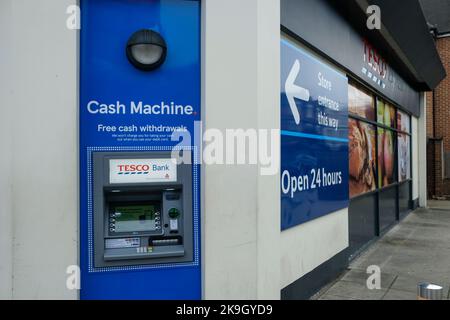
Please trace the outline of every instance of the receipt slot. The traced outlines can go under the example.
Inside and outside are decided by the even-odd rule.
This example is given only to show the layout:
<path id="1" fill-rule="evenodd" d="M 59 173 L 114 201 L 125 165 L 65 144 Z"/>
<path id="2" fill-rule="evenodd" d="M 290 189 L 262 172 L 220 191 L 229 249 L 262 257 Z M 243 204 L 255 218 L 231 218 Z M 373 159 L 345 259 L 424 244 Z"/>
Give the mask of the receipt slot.
<path id="1" fill-rule="evenodd" d="M 95 268 L 106 267 L 163 264 L 193 261 L 192 185 L 192 166 L 187 164 L 176 164 L 170 153 L 150 152 L 109 153 L 99 152 L 93 154 L 94 208 L 94 252 Z"/>

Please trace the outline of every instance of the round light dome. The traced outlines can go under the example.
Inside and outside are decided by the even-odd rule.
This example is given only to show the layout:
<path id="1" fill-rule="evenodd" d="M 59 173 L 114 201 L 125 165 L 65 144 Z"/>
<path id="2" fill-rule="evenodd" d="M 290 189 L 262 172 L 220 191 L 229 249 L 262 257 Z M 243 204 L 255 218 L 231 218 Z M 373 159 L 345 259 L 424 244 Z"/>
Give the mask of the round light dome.
<path id="1" fill-rule="evenodd" d="M 167 51 L 166 43 L 160 34 L 152 30 L 144 29 L 136 32 L 131 36 L 127 43 L 126 51 L 127 57 L 131 64 L 137 68 L 144 71 L 150 71 L 158 68 L 165 62 Z"/>

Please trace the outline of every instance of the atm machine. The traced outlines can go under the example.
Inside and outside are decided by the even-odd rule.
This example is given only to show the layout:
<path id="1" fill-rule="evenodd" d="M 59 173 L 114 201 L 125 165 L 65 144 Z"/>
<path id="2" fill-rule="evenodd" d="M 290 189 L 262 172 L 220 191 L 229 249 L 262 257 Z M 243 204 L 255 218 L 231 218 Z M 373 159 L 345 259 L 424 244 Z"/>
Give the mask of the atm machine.
<path id="1" fill-rule="evenodd" d="M 200 166 L 198 162 L 201 138 L 195 136 L 196 122 L 201 121 L 201 92 L 200 41 L 201 29 L 200 0 L 161 0 L 147 1 L 125 0 L 81 0 L 79 140 L 80 204 L 79 231 L 81 282 L 80 299 L 201 299 L 200 178 Z M 179 131 L 180 136 L 192 139 L 176 139 L 172 134 Z"/>
<path id="2" fill-rule="evenodd" d="M 192 180 L 192 165 L 176 163 L 177 159 L 172 159 L 170 153 L 153 152 L 125 153 L 98 152 L 93 154 L 94 186 L 94 249 L 95 267 L 103 267 L 166 264 L 193 261 Z"/>

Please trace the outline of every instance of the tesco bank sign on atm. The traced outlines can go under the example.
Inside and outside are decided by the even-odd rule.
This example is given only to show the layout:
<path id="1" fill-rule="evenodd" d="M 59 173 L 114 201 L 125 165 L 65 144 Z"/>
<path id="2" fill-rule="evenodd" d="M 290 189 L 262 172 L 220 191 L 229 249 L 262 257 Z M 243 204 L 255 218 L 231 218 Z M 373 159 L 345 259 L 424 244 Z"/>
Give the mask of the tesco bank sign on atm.
<path id="1" fill-rule="evenodd" d="M 281 224 L 282 230 L 287 229 L 333 212 L 348 206 L 348 80 L 345 75 L 325 64 L 286 38 L 282 38 L 281 43 L 281 206 Z"/>
<path id="2" fill-rule="evenodd" d="M 115 160 L 111 160 L 110 165 L 110 179 L 111 183 L 129 183 L 162 182 L 172 182 L 176 181 L 177 173 L 177 167 L 176 162 L 171 159 L 126 159 L 122 160 L 117 159 Z"/>
<path id="3" fill-rule="evenodd" d="M 80 237 L 81 299 L 201 299 L 200 235 L 200 203 L 199 166 L 193 159 L 198 156 L 200 145 L 198 141 L 182 146 L 171 134 L 188 131 L 194 137 L 194 121 L 201 121 L 200 106 L 200 0 L 164 0 L 146 1 L 124 0 L 81 0 L 82 23 L 81 32 L 80 121 Z M 188 161 L 181 163 L 175 158 L 174 151 Z"/>

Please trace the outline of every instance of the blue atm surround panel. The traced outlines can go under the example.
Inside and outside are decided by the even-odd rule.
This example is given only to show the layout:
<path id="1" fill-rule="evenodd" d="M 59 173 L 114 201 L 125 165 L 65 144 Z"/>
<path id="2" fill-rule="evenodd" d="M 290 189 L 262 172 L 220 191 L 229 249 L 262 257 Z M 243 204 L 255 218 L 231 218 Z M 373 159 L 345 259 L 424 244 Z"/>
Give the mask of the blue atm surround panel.
<path id="1" fill-rule="evenodd" d="M 200 109 L 200 2 L 188 0 L 81 0 L 82 23 L 81 36 L 80 121 L 80 235 L 81 299 L 201 299 L 200 240 L 200 202 L 199 165 L 195 164 L 179 167 L 170 164 L 171 152 L 175 147 L 189 153 L 193 159 L 197 157 L 200 146 L 194 135 L 195 122 L 201 120 Z M 148 73 L 137 69 L 127 59 L 126 46 L 131 34 L 142 29 L 150 29 L 160 34 L 167 44 L 167 56 L 163 66 Z M 189 132 L 192 139 L 179 146 L 179 141 L 171 139 L 172 132 Z M 137 254 L 143 254 L 146 259 L 134 259 Z M 184 216 L 183 211 L 190 213 Z"/>

